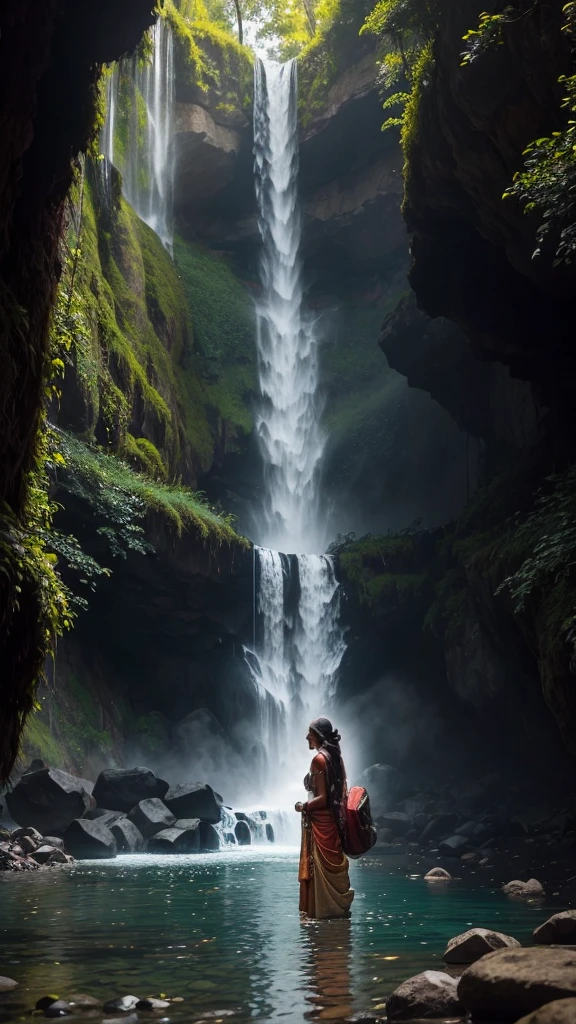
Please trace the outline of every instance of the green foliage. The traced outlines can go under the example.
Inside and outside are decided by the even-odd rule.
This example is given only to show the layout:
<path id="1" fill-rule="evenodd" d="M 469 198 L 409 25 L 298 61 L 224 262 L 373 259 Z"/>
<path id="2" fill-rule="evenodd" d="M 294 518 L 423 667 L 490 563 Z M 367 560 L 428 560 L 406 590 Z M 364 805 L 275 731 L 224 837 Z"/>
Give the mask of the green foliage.
<path id="1" fill-rule="evenodd" d="M 153 549 L 146 540 L 143 522 L 148 514 L 157 513 L 179 536 L 184 531 L 193 530 L 203 540 L 219 546 L 222 542 L 248 544 L 234 532 L 231 516 L 220 516 L 204 501 L 202 496 L 181 485 L 168 485 L 136 472 L 119 458 L 95 446 L 88 446 L 73 435 L 58 431 L 60 446 L 67 466 L 60 474 L 61 487 L 90 504 L 95 520 L 97 533 L 106 538 L 113 554 L 125 557 L 129 550 L 145 554 Z"/>
<path id="2" fill-rule="evenodd" d="M 418 97 L 424 81 L 424 70 L 429 68 L 432 58 L 432 42 L 438 27 L 439 0 L 379 0 L 366 19 L 361 32 L 375 34 L 382 42 L 382 51 L 380 61 L 380 71 L 381 81 L 385 89 L 389 90 L 401 83 L 405 83 L 411 88 L 397 91 L 387 96 L 384 101 L 384 109 L 399 108 L 399 114 L 388 118 L 382 126 L 383 130 L 393 127 L 400 127 L 403 133 L 411 132 Z"/>
<path id="3" fill-rule="evenodd" d="M 337 557 L 343 581 L 350 586 L 359 601 L 373 612 L 380 610 L 388 611 L 426 596 L 430 588 L 430 582 L 421 565 L 418 542 L 419 532 L 413 527 L 398 534 L 389 533 L 384 536 L 368 535 L 357 541 L 353 535 L 338 540 L 331 550 Z"/>
<path id="4" fill-rule="evenodd" d="M 22 735 L 20 760 L 22 767 L 33 758 L 39 758 L 51 766 L 61 767 L 66 764 L 68 759 L 65 747 L 50 731 L 49 725 L 41 716 L 37 710 L 28 717 Z"/>
<path id="5" fill-rule="evenodd" d="M 502 12 L 491 14 L 484 12 L 480 15 L 478 29 L 469 29 L 463 37 L 463 41 L 467 44 L 462 54 L 462 66 L 470 64 L 485 52 L 491 49 L 496 45 L 503 45 L 503 26 L 513 20 L 516 13 L 511 6 L 506 6 Z"/>
<path id="6" fill-rule="evenodd" d="M 158 450 L 153 443 L 144 437 L 134 438 L 131 433 L 127 433 L 123 450 L 121 454 L 137 469 L 145 473 L 152 478 L 165 481 L 168 475 L 166 467 Z"/>
<path id="7" fill-rule="evenodd" d="M 314 35 L 299 53 L 298 66 L 300 119 L 304 126 L 308 125 L 315 115 L 321 111 L 327 102 L 330 89 L 341 72 L 362 56 L 365 51 L 358 37 L 361 27 L 370 8 L 370 0 L 323 0 L 316 7 L 316 30 Z"/>

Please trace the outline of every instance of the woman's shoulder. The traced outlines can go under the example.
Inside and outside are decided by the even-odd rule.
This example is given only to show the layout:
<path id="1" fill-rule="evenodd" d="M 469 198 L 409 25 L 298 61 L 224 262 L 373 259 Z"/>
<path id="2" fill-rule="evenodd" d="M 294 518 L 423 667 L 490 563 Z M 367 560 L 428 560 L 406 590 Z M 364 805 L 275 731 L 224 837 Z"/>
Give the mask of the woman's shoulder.
<path id="1" fill-rule="evenodd" d="M 311 770 L 317 772 L 321 772 L 325 770 L 326 764 L 325 758 L 321 752 L 318 752 L 312 760 L 311 765 Z"/>

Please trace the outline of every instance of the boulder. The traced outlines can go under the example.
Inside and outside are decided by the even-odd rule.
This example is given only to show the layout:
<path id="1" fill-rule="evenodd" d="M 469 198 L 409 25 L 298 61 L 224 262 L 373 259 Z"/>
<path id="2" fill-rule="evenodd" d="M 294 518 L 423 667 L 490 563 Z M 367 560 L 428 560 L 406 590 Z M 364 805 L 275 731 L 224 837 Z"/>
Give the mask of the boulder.
<path id="1" fill-rule="evenodd" d="M 448 881 L 452 880 L 452 877 L 448 871 L 441 867 L 436 867 L 432 869 L 424 876 L 425 880 L 432 881 Z"/>
<path id="2" fill-rule="evenodd" d="M 76 859 L 105 859 L 115 857 L 117 852 L 116 841 L 109 828 L 98 821 L 92 821 L 81 818 L 70 823 L 63 836 L 66 848 Z"/>
<path id="3" fill-rule="evenodd" d="M 134 853 L 143 849 L 144 845 L 144 840 L 142 834 L 133 822 L 127 816 L 121 816 L 110 825 L 110 830 L 116 841 L 117 847 L 119 853 Z"/>
<path id="4" fill-rule="evenodd" d="M 93 783 L 53 768 L 44 768 L 24 775 L 11 792 L 6 794 L 6 801 L 11 815 L 18 824 L 25 827 L 32 825 L 42 833 L 51 832 L 62 833 L 74 819 L 82 817 L 92 804 L 91 796 Z"/>
<path id="5" fill-rule="evenodd" d="M 517 1024 L 573 1024 L 576 1020 L 576 998 L 555 1000 L 546 1004 L 537 1010 L 527 1016 L 522 1017 Z"/>
<path id="6" fill-rule="evenodd" d="M 379 823 L 381 823 L 383 828 L 389 828 L 395 837 L 403 837 L 412 828 L 412 819 L 404 812 L 387 812 L 379 816 Z"/>
<path id="7" fill-rule="evenodd" d="M 544 948 L 533 949 L 519 948 L 498 950 L 484 956 L 465 971 L 458 984 L 458 995 L 466 1010 L 472 1013 L 473 1018 L 492 1020 L 515 1020 L 523 1014 L 527 1014 L 556 999 L 576 997 L 576 952 L 554 948 Z"/>
<path id="8" fill-rule="evenodd" d="M 46 835 L 43 839 L 43 843 L 49 845 L 58 849 L 65 850 L 63 838 Z"/>
<path id="9" fill-rule="evenodd" d="M 109 827 L 116 821 L 125 815 L 125 812 L 113 810 L 109 810 L 99 807 L 95 807 L 86 812 L 84 817 L 89 820 L 98 820 Z"/>
<path id="10" fill-rule="evenodd" d="M 266 838 L 268 842 L 273 843 L 275 842 L 275 836 L 273 827 L 270 823 L 266 823 L 265 828 Z"/>
<path id="11" fill-rule="evenodd" d="M 57 999 L 44 1008 L 44 1016 L 47 1018 L 56 1018 L 71 1015 L 73 1012 L 72 1008 L 68 1001 L 60 999 Z"/>
<path id="12" fill-rule="evenodd" d="M 101 1006 L 101 1001 L 95 997 L 84 993 L 77 993 L 71 995 L 68 1000 L 74 1011 L 79 1010 L 95 1010 Z"/>
<path id="13" fill-rule="evenodd" d="M 0 976 L 0 992 L 6 992 L 11 991 L 18 987 L 19 983 L 9 978 L 4 976 Z"/>
<path id="14" fill-rule="evenodd" d="M 446 963 L 461 963 L 471 964 L 486 954 L 492 952 L 497 949 L 519 947 L 520 943 L 514 938 L 505 934 L 483 928 L 475 927 L 449 940 L 443 958 Z"/>
<path id="15" fill-rule="evenodd" d="M 160 799 L 155 798 L 140 801 L 131 811 L 128 817 L 146 840 L 163 829 L 169 828 L 175 823 L 176 817 Z"/>
<path id="16" fill-rule="evenodd" d="M 62 863 L 67 863 L 68 859 L 63 849 L 55 847 L 49 844 L 44 844 L 37 849 L 32 855 L 34 860 L 40 864 L 45 864 L 49 863 L 53 864 Z"/>
<path id="17" fill-rule="evenodd" d="M 157 778 L 151 770 L 145 767 L 137 767 L 128 769 L 108 769 L 101 772 L 94 787 L 93 794 L 98 807 L 127 813 L 137 804 L 144 800 L 154 798 L 163 799 L 168 791 L 168 784 Z"/>
<path id="18" fill-rule="evenodd" d="M 115 998 L 106 1002 L 103 1007 L 103 1013 L 129 1013 L 134 1010 L 138 1002 L 140 1001 L 138 996 L 132 995 L 127 995 Z"/>
<path id="19" fill-rule="evenodd" d="M 419 1018 L 440 1018 L 450 1016 L 459 1016 L 464 1011 L 457 993 L 457 981 L 446 973 L 430 970 L 409 978 L 396 989 L 386 1002 L 387 1021 L 409 1021 Z"/>
<path id="20" fill-rule="evenodd" d="M 153 997 L 148 997 L 143 999 L 140 999 L 136 1005 L 136 1010 L 155 1011 L 166 1009 L 170 1006 L 170 1002 L 167 1000 L 160 999 Z"/>
<path id="21" fill-rule="evenodd" d="M 194 818 L 210 824 L 218 824 L 221 819 L 221 804 L 217 799 L 215 793 L 209 785 L 201 783 L 188 783 L 170 787 L 165 797 L 164 802 L 176 818 Z"/>
<path id="22" fill-rule="evenodd" d="M 251 834 L 249 826 L 247 822 L 241 820 L 236 823 L 234 831 L 238 845 L 251 845 Z"/>
<path id="23" fill-rule="evenodd" d="M 530 879 L 526 882 L 519 880 L 514 880 L 503 885 L 502 889 L 507 895 L 524 897 L 525 898 L 535 898 L 544 896 L 544 889 L 541 883 L 535 879 Z"/>
<path id="24" fill-rule="evenodd" d="M 200 850 L 203 852 L 212 852 L 220 849 L 220 838 L 218 833 L 212 824 L 207 823 L 200 821 Z"/>
<path id="25" fill-rule="evenodd" d="M 165 854 L 197 853 L 200 849 L 200 822 L 196 820 L 195 827 L 183 829 L 175 827 L 164 829 L 154 835 L 147 840 L 146 847 L 147 852 Z"/>
<path id="26" fill-rule="evenodd" d="M 534 942 L 539 944 L 548 945 L 552 944 L 561 945 L 576 945 L 576 910 L 568 910 L 553 915 L 533 932 Z"/>
<path id="27" fill-rule="evenodd" d="M 465 837 L 458 835 L 454 835 L 440 842 L 438 848 L 441 855 L 448 856 L 460 856 L 470 849 L 470 841 Z"/>
<path id="28" fill-rule="evenodd" d="M 450 835 L 453 831 L 458 821 L 458 815 L 454 813 L 443 813 L 435 816 L 432 819 L 424 829 L 420 837 L 422 842 L 441 837 Z"/>

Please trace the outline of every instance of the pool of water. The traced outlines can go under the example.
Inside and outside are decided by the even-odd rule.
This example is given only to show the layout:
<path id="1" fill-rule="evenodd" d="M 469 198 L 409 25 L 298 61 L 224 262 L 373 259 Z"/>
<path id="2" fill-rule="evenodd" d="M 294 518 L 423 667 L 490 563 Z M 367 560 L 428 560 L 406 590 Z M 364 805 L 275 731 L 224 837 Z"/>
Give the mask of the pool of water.
<path id="1" fill-rule="evenodd" d="M 42 995 L 84 992 L 105 999 L 125 994 L 179 997 L 168 1013 L 173 1024 L 229 1018 L 237 1024 L 252 1021 L 339 1020 L 359 1010 L 382 1006 L 386 997 L 402 980 L 426 968 L 442 969 L 442 955 L 448 938 L 472 926 L 488 926 L 528 942 L 533 929 L 558 907 L 512 902 L 486 881 L 437 884 L 393 872 L 385 859 L 369 858 L 350 867 L 356 895 L 351 920 L 302 923 L 298 912 L 296 849 L 252 847 L 203 856 L 125 856 L 109 862 L 82 862 L 71 868 L 0 878 L 0 972 L 20 982 L 18 994 L 0 1002 L 0 1021 L 14 1021 Z"/>

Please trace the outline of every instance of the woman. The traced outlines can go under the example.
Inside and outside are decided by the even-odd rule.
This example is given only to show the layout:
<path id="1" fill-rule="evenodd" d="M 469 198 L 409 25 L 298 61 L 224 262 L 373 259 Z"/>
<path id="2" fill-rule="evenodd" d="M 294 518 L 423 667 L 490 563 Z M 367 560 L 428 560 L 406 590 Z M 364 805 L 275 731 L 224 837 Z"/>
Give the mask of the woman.
<path id="1" fill-rule="evenodd" d="M 303 783 L 312 798 L 305 803 L 298 802 L 294 809 L 302 815 L 302 840 L 299 875 L 300 889 L 300 910 L 308 917 L 317 919 L 347 917 L 355 893 L 349 886 L 348 860 L 343 851 L 342 840 L 344 825 L 344 811 L 347 792 L 345 771 L 339 746 L 340 736 L 327 718 L 318 718 L 311 723 L 307 736 L 309 748 L 316 751 L 310 770 Z"/>

